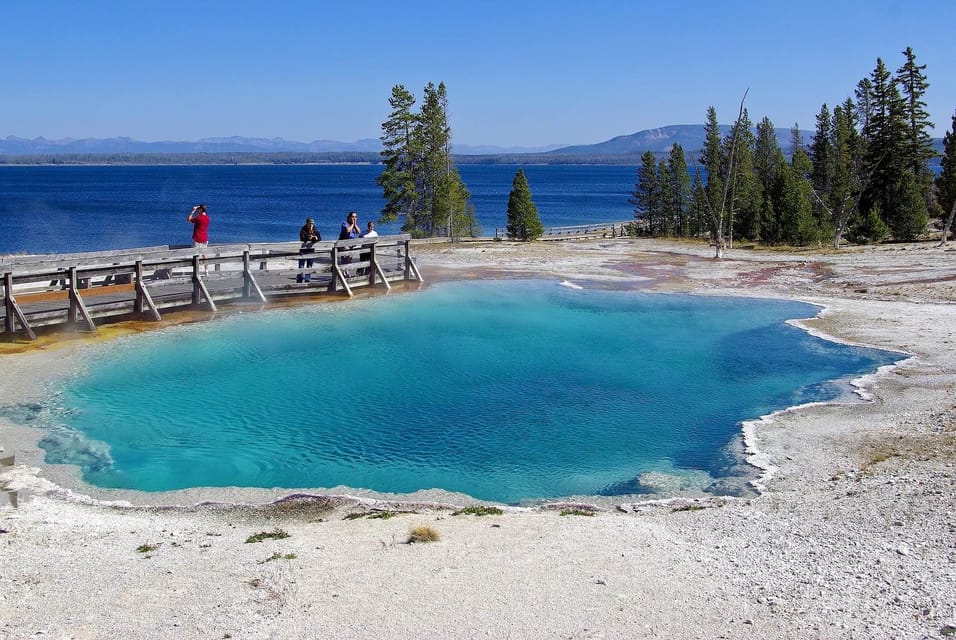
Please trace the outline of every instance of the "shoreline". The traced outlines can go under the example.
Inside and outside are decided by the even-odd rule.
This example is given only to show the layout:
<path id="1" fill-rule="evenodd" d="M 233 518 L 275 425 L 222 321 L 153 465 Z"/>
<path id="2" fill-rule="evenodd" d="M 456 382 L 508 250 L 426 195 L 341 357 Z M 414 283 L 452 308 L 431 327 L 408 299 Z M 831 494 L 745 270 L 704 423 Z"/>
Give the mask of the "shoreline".
<path id="1" fill-rule="evenodd" d="M 803 405 L 750 421 L 752 442 L 773 468 L 761 495 L 751 498 L 656 501 L 620 504 L 589 516 L 559 515 L 569 502 L 550 508 L 508 508 L 498 517 L 452 516 L 446 504 L 423 499 L 414 513 L 379 519 L 345 519 L 349 514 L 380 512 L 394 507 L 362 498 L 346 505 L 323 498 L 263 506 L 117 509 L 62 497 L 50 486 L 22 497 L 19 508 L 0 506 L 0 541 L 11 553 L 0 554 L 0 576 L 13 587 L 0 592 L 0 636 L 22 637 L 73 630 L 80 638 L 135 633 L 140 637 L 295 637 L 309 628 L 333 637 L 503 637 L 675 637 L 936 637 L 956 631 L 956 576 L 952 572 L 956 432 L 956 252 L 916 245 L 791 253 L 731 249 L 722 261 L 711 260 L 708 246 L 646 240 L 425 247 L 416 256 L 427 279 L 541 275 L 569 281 L 596 279 L 645 290 L 797 299 L 824 306 L 818 316 L 798 324 L 827 338 L 902 352 L 910 357 L 858 381 L 872 398 L 868 403 Z M 282 526 L 292 537 L 260 549 L 242 542 L 250 532 Z M 443 538 L 438 543 L 405 545 L 410 525 L 422 523 L 436 528 Z M 39 354 L 0 355 L 1 360 L 24 357 L 24 371 L 57 357 L 55 349 Z M 120 593 L 164 594 L 164 609 L 142 597 L 134 601 Z M 91 604 L 102 591 L 122 599 L 121 606 Z M 151 540 L 160 545 L 148 560 L 134 548 Z M 200 588 L 211 575 L 221 584 L 216 594 Z M 261 562 L 272 549 L 297 557 Z M 8 374 L 0 385 L 5 395 L 16 387 Z M 73 572 L 89 578 L 89 584 L 71 584 Z M 0 466 L 0 484 L 11 472 Z"/>

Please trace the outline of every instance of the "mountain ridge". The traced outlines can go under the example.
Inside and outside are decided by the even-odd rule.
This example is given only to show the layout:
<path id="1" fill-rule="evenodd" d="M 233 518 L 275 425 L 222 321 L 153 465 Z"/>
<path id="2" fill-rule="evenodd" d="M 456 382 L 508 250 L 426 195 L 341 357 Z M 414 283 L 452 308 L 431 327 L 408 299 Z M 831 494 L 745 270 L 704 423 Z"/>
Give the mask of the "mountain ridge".
<path id="1" fill-rule="evenodd" d="M 380 139 L 368 138 L 347 142 L 320 139 L 309 142 L 288 141 L 282 138 L 263 138 L 236 136 L 203 138 L 195 141 L 165 141 L 147 142 L 125 137 L 101 138 L 67 138 L 51 140 L 41 136 L 31 139 L 8 136 L 0 140 L 0 155 L 9 157 L 24 156 L 52 156 L 78 154 L 214 154 L 251 152 L 262 153 L 305 153 L 318 154 L 341 153 L 376 154 L 382 149 Z M 637 158 L 648 150 L 658 155 L 668 153 L 675 143 L 680 144 L 691 162 L 701 149 L 705 135 L 704 124 L 682 124 L 652 128 L 614 137 L 598 143 L 579 145 L 549 145 L 541 147 L 504 147 L 492 145 L 452 145 L 455 156 L 469 157 L 474 161 L 484 157 L 506 157 L 532 160 L 557 157 L 568 159 L 607 158 Z M 777 140 L 784 153 L 791 153 L 791 129 L 775 128 Z M 809 144 L 814 132 L 800 130 L 804 145 Z M 934 149 L 942 151 L 942 138 L 933 138 Z M 720 125 L 721 135 L 727 135 L 732 125 Z"/>

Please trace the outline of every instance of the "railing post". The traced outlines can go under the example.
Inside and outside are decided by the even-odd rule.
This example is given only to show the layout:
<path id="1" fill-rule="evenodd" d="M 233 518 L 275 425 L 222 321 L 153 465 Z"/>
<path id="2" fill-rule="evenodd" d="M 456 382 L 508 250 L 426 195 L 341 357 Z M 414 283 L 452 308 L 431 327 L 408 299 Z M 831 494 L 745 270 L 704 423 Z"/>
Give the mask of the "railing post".
<path id="1" fill-rule="evenodd" d="M 243 298 L 247 299 L 251 296 L 250 269 L 250 254 L 248 250 L 244 250 L 243 255 Z"/>
<path id="2" fill-rule="evenodd" d="M 143 279 L 142 260 L 136 260 L 135 265 L 136 294 L 134 304 L 134 313 L 138 315 L 143 314 L 143 296 L 141 290 Z"/>
<path id="3" fill-rule="evenodd" d="M 78 294 L 77 289 L 77 271 L 75 266 L 69 266 L 69 285 L 68 289 L 70 302 L 68 314 L 68 319 L 69 323 L 74 324 L 77 322 L 78 311 L 75 299 Z"/>
<path id="4" fill-rule="evenodd" d="M 369 286 L 374 286 L 376 281 L 376 243 L 370 244 L 369 261 L 369 265 L 368 269 L 369 273 Z"/>
<path id="5" fill-rule="evenodd" d="M 192 281 L 193 285 L 192 292 L 192 305 L 199 305 L 201 302 L 201 290 L 199 286 L 200 279 L 199 274 L 199 255 L 193 255 L 192 260 Z"/>
<path id="6" fill-rule="evenodd" d="M 333 244 L 330 255 L 331 261 L 331 276 L 328 291 L 334 293 L 337 289 L 337 277 L 339 272 L 338 261 L 338 247 Z"/>
<path id="7" fill-rule="evenodd" d="M 4 283 L 5 291 L 4 295 L 5 317 L 5 331 L 9 334 L 13 334 L 15 330 L 14 312 L 12 298 L 12 273 L 7 271 L 4 275 Z"/>

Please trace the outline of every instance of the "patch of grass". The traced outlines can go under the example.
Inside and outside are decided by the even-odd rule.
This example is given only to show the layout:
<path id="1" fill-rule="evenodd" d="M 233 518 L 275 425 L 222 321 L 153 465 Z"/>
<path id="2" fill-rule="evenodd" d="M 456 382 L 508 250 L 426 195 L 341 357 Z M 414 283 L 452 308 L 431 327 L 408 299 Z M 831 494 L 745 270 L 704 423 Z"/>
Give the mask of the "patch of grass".
<path id="1" fill-rule="evenodd" d="M 686 504 L 688 505 L 683 505 L 672 508 L 671 512 L 675 512 L 698 511 L 703 510 L 707 507 L 700 505 L 690 504 Z"/>
<path id="2" fill-rule="evenodd" d="M 389 511 L 375 511 L 368 514 L 367 517 L 369 519 L 381 519 L 386 520 L 396 516 L 400 512 Z"/>
<path id="3" fill-rule="evenodd" d="M 136 548 L 136 551 L 144 554 L 152 552 L 159 548 L 160 544 L 153 544 L 145 543 Z"/>
<path id="4" fill-rule="evenodd" d="M 290 535 L 282 529 L 277 528 L 270 532 L 261 532 L 250 536 L 244 541 L 247 543 L 257 543 L 271 539 L 284 539 L 290 537 Z"/>
<path id="5" fill-rule="evenodd" d="M 343 519 L 346 520 L 351 520 L 364 518 L 367 514 L 363 512 L 357 512 L 355 513 L 350 513 L 345 515 Z"/>
<path id="6" fill-rule="evenodd" d="M 464 515 L 486 516 L 491 515 L 501 515 L 505 512 L 497 506 L 477 505 L 472 505 L 458 510 L 452 513 L 453 516 Z"/>
<path id="7" fill-rule="evenodd" d="M 282 559 L 287 560 L 291 560 L 297 558 L 297 554 L 293 553 L 281 554 L 278 552 L 276 552 L 267 558 L 259 562 L 259 564 L 264 564 L 268 562 Z"/>
<path id="8" fill-rule="evenodd" d="M 559 516 L 593 516 L 594 512 L 582 509 L 570 508 L 572 509 L 564 509 L 560 512 Z"/>
<path id="9" fill-rule="evenodd" d="M 422 543 L 439 541 L 441 537 L 440 533 L 432 527 L 425 525 L 421 525 L 412 528 L 409 533 L 408 543 Z"/>

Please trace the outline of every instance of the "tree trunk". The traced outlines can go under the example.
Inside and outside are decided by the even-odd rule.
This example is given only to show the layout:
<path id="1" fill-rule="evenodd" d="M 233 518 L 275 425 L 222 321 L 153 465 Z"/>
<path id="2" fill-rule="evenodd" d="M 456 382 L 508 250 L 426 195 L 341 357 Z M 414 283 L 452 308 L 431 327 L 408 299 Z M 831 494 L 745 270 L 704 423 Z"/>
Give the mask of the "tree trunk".
<path id="1" fill-rule="evenodd" d="M 939 247 L 945 247 L 947 243 L 949 232 L 955 216 L 956 216 L 956 200 L 955 198 L 950 211 L 949 216 L 943 231 L 942 237 L 940 242 Z"/>

